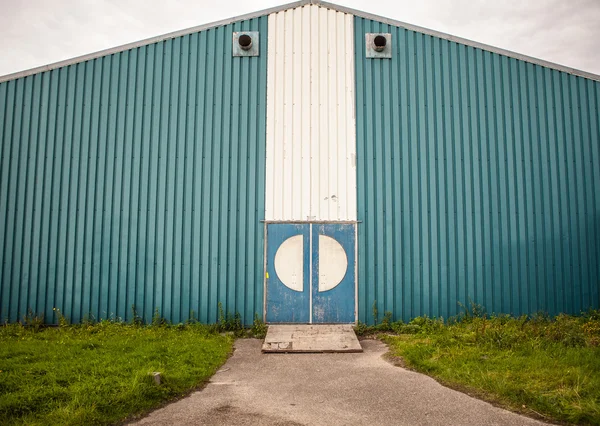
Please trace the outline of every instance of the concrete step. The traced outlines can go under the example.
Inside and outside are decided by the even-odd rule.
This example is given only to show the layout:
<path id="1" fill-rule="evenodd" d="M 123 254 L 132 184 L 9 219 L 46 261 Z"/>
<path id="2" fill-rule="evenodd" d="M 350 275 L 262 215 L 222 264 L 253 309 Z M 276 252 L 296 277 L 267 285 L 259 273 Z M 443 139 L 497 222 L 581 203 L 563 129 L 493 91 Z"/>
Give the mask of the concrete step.
<path id="1" fill-rule="evenodd" d="M 267 333 L 262 348 L 262 353 L 316 353 L 325 352 L 329 353 L 336 352 L 362 352 L 363 350 L 356 336 L 352 325 L 345 324 L 341 325 L 321 324 L 286 324 L 282 325 L 269 325 Z"/>

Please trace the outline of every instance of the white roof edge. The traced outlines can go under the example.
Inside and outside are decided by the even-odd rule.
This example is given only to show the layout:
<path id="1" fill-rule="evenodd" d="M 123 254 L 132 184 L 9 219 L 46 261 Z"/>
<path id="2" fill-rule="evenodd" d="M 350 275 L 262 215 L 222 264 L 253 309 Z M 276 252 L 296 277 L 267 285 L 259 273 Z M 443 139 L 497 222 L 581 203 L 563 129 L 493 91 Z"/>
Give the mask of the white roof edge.
<path id="1" fill-rule="evenodd" d="M 311 3 L 311 0 L 301 0 L 295 2 L 229 18 L 197 26 L 164 34 L 114 47 L 107 49 L 49 64 L 9 74 L 0 77 L 0 83 L 59 68 L 102 57 L 132 49 L 183 36 L 244 20 L 255 18 L 288 9 L 296 8 Z"/>
<path id="2" fill-rule="evenodd" d="M 600 75 L 555 63 L 493 46 L 445 33 L 396 20 L 341 6 L 325 2 L 318 2 L 321 6 L 335 9 L 341 12 L 352 14 L 356 16 L 403 28 L 428 35 L 477 48 L 531 63 L 593 80 L 600 81 Z"/>
<path id="3" fill-rule="evenodd" d="M 149 38 L 84 55 L 34 68 L 0 76 L 0 83 L 67 66 L 155 43 L 170 39 L 229 24 L 239 21 L 251 19 L 286 10 L 312 4 L 339 11 L 359 17 L 376 21 L 458 43 L 488 51 L 534 64 L 593 80 L 600 81 L 600 75 L 540 59 L 515 52 L 481 43 L 460 37 L 369 13 L 339 5 L 318 0 L 301 0 L 282 5 L 197 26 Z"/>

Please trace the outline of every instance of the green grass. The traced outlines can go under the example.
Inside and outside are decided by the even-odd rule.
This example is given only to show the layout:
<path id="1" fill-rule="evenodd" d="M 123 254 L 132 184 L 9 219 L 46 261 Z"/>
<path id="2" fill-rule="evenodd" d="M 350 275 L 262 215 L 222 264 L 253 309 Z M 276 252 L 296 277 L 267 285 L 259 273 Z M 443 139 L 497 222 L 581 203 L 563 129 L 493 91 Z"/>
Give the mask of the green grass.
<path id="1" fill-rule="evenodd" d="M 140 326 L 104 322 L 99 324 L 42 329 L 38 331 L 34 327 L 26 328 L 19 325 L 0 326 L 0 424 L 57 425 L 111 424 L 148 411 L 167 401 L 186 394 L 206 381 L 226 360 L 232 349 L 233 338 L 215 333 L 215 329 L 197 324 L 174 326 Z M 149 375 L 150 372 L 162 372 L 162 385 L 155 385 Z"/>
<path id="2" fill-rule="evenodd" d="M 578 424 L 600 424 L 600 311 L 594 311 L 579 317 L 562 315 L 552 319 L 542 316 L 514 318 L 504 316 L 488 318 L 484 315 L 473 316 L 468 314 L 449 323 L 427 318 L 416 318 L 408 324 L 385 322 L 376 327 L 357 329 L 362 333 L 382 331 L 396 331 L 397 335 L 387 334 L 381 337 L 390 345 L 391 355 L 400 356 L 408 367 L 435 377 L 442 383 L 522 413 L 548 420 Z"/>

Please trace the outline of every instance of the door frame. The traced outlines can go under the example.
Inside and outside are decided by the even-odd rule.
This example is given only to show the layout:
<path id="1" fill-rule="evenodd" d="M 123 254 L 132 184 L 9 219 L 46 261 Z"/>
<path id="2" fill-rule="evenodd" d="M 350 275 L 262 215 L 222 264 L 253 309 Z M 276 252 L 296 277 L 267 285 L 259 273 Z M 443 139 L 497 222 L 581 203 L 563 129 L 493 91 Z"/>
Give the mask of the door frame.
<path id="1" fill-rule="evenodd" d="M 262 319 L 266 324 L 267 308 L 267 259 L 268 229 L 268 225 L 279 224 L 309 225 L 310 231 L 310 237 L 311 251 L 312 249 L 312 225 L 326 224 L 337 225 L 354 225 L 354 253 L 355 257 L 354 266 L 354 324 L 358 324 L 358 265 L 359 261 L 358 256 L 358 225 L 362 222 L 358 221 L 300 221 L 262 220 L 264 226 L 263 257 L 263 310 Z M 309 316 L 310 320 L 309 324 L 312 324 L 312 290 L 311 288 L 310 314 Z M 310 267 L 312 276 L 312 264 Z"/>

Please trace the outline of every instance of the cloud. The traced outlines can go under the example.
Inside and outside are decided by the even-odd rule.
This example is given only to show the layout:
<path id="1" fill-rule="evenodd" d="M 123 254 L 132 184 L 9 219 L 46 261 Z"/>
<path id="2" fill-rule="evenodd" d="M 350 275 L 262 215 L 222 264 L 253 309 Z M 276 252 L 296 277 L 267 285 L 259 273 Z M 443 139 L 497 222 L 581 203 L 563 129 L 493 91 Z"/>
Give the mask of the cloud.
<path id="1" fill-rule="evenodd" d="M 269 0 L 246 2 L 237 0 L 225 2 L 182 0 L 163 1 L 153 0 L 32 0 L 24 2 L 0 0 L 3 12 L 0 16 L 0 75 L 47 64 L 158 35 L 275 6 L 282 3 Z M 376 3 L 363 0 L 340 0 L 340 4 L 357 9 L 403 21 L 595 73 L 600 74 L 600 49 L 596 48 L 600 36 L 600 0 L 506 0 L 500 3 L 481 0 L 424 0 L 420 2 L 405 0 L 381 0 Z"/>

